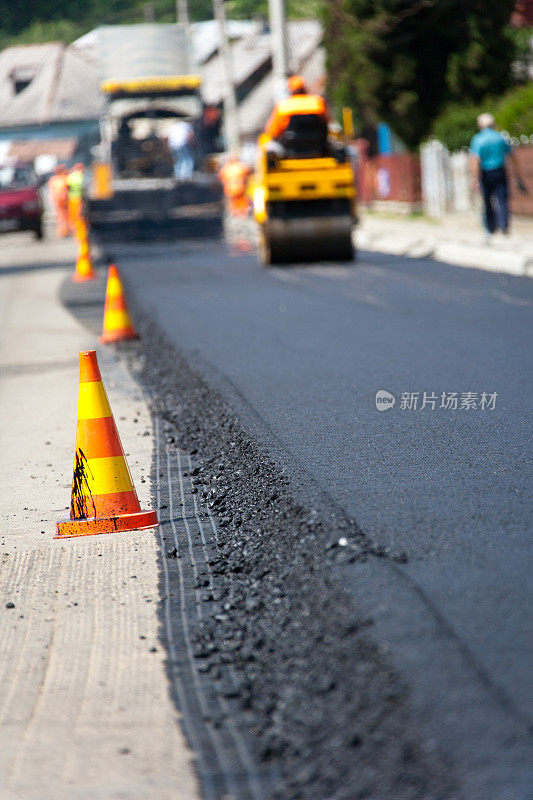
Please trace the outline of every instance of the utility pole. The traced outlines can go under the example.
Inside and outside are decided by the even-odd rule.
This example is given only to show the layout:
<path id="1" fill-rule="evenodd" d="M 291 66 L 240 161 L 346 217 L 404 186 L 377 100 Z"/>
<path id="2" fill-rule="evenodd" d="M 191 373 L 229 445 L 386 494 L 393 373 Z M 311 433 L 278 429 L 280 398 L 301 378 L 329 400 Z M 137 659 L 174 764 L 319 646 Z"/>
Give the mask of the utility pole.
<path id="1" fill-rule="evenodd" d="M 274 98 L 276 101 L 286 93 L 286 86 L 288 74 L 288 55 L 287 36 L 286 13 L 286 0 L 269 0 L 269 18 L 271 35 L 272 59 L 272 68 L 274 88 Z"/>
<path id="2" fill-rule="evenodd" d="M 192 65 L 191 61 L 193 60 L 192 41 L 191 34 L 190 21 L 188 7 L 188 0 L 176 0 L 176 18 L 178 23 L 181 24 L 184 30 L 187 44 L 187 66 L 190 71 L 192 70 Z"/>
<path id="3" fill-rule="evenodd" d="M 144 18 L 146 23 L 155 23 L 155 4 L 152 0 L 152 2 L 147 2 L 143 4 L 143 8 Z"/>
<path id="4" fill-rule="evenodd" d="M 213 0 L 213 8 L 215 18 L 218 24 L 220 43 L 220 51 L 222 58 L 224 70 L 225 83 L 224 100 L 224 130 L 226 143 L 226 147 L 231 151 L 240 149 L 240 138 L 238 120 L 237 102 L 233 77 L 233 69 L 228 36 L 227 32 L 225 12 L 223 4 L 223 0 Z"/>
<path id="5" fill-rule="evenodd" d="M 176 16 L 178 23 L 183 24 L 183 25 L 187 32 L 189 29 L 190 21 L 188 9 L 188 4 L 187 0 L 176 0 Z"/>

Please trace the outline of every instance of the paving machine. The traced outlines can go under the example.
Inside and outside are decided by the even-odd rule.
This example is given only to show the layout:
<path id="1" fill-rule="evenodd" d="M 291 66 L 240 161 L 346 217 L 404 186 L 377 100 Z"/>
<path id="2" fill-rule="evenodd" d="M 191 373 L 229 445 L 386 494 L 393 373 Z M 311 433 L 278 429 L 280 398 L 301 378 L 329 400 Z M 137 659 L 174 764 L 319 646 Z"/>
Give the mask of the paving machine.
<path id="1" fill-rule="evenodd" d="M 263 134 L 259 140 L 257 168 L 252 180 L 251 187 L 254 215 L 260 229 L 260 254 L 264 265 L 280 263 L 325 260 L 352 261 L 355 255 L 352 240 L 352 229 L 354 224 L 356 195 L 354 170 L 345 147 L 328 137 L 326 124 L 314 119 L 306 119 L 301 116 L 293 119 L 280 142 L 273 142 Z"/>
<path id="2" fill-rule="evenodd" d="M 145 24 L 141 25 L 105 26 L 97 29 L 103 81 L 100 88 L 107 101 L 100 125 L 100 141 L 93 166 L 93 189 L 87 205 L 92 230 L 102 239 L 141 239 L 220 235 L 222 230 L 222 192 L 215 174 L 208 171 L 209 154 L 206 150 L 202 124 L 204 108 L 201 97 L 201 77 L 190 70 L 191 58 L 184 30 L 177 24 Z M 194 132 L 194 171 L 191 177 L 179 180 L 174 177 L 174 159 L 168 144 L 168 135 L 172 126 L 178 119 L 188 123 Z"/>

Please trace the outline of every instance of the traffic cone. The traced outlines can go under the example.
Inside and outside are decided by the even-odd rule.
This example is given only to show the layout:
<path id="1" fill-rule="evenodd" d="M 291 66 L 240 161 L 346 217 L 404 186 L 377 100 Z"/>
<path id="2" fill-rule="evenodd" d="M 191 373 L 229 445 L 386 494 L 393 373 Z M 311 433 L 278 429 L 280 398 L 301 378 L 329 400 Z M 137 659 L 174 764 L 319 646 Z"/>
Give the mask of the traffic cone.
<path id="1" fill-rule="evenodd" d="M 118 268 L 114 265 L 109 265 L 104 312 L 103 331 L 99 342 L 106 343 L 130 339 L 139 338 L 132 324 L 125 298 L 123 287 Z"/>
<path id="2" fill-rule="evenodd" d="M 96 350 L 80 352 L 80 374 L 75 454 L 70 514 L 70 521 L 56 523 L 57 532 L 55 538 L 60 538 L 143 529 L 158 526 L 158 520 L 156 511 L 142 511 L 136 494 L 98 366 Z"/>
<path id="3" fill-rule="evenodd" d="M 87 227 L 84 221 L 80 220 L 76 226 L 75 232 L 78 243 L 78 251 L 75 271 L 72 277 L 73 282 L 80 282 L 92 280 L 96 279 L 96 273 L 94 272 L 91 260 Z"/>

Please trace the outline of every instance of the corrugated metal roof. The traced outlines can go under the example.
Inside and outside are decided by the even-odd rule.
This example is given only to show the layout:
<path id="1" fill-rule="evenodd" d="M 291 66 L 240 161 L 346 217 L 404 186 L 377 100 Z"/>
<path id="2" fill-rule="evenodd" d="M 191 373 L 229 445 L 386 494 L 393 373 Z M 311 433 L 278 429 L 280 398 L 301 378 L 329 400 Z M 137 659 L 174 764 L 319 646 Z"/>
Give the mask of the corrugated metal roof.
<path id="1" fill-rule="evenodd" d="M 58 71 L 58 78 L 55 93 L 49 109 L 50 118 L 59 121 L 82 119 L 98 119 L 103 109 L 104 101 L 99 91 L 98 79 L 99 75 L 99 66 L 96 60 L 87 54 L 78 53 L 74 48 L 68 46 L 64 53 L 62 66 Z"/>
<path id="2" fill-rule="evenodd" d="M 0 127 L 6 127 L 19 124 L 38 123 L 46 119 L 46 111 L 56 76 L 58 63 L 62 57 L 64 46 L 58 43 L 47 43 L 49 44 L 10 47 L 0 52 Z M 17 93 L 15 83 L 22 71 L 34 75 L 28 87 Z"/>
<path id="3" fill-rule="evenodd" d="M 240 133 L 244 137 L 255 137 L 259 132 L 263 130 L 274 105 L 273 99 L 275 91 L 274 81 L 270 71 L 265 78 L 250 92 L 238 106 L 239 126 Z"/>
<path id="4" fill-rule="evenodd" d="M 237 89 L 271 60 L 271 36 L 268 30 L 257 29 L 231 45 L 231 52 L 234 82 Z M 305 72 L 306 64 L 311 61 L 322 41 L 323 31 L 321 24 L 315 20 L 290 20 L 287 26 L 288 47 L 290 55 L 290 69 L 294 72 Z M 218 104 L 223 100 L 225 88 L 224 71 L 221 56 L 218 54 L 204 64 L 201 71 L 204 83 L 203 92 L 206 102 Z M 269 103 L 271 107 L 276 99 L 272 88 Z M 244 99 L 239 105 L 249 108 L 248 97 Z M 262 85 L 267 77 L 259 76 L 257 81 Z M 262 88 L 258 96 L 267 98 L 266 92 Z M 261 108 L 257 108 L 254 117 L 261 113 Z M 257 87 L 251 90 L 255 96 Z M 313 83 L 318 77 L 313 74 Z M 318 62 L 314 62 L 317 68 Z"/>
<path id="5" fill-rule="evenodd" d="M 257 136 L 264 128 L 275 102 L 275 84 L 270 71 L 252 90 L 238 106 L 239 122 L 239 128 L 242 136 L 248 138 Z M 322 93 L 324 89 L 325 75 L 325 52 L 322 48 L 318 48 L 306 59 L 305 63 L 299 65 L 296 71 L 303 76 L 310 91 Z"/>
<path id="6" fill-rule="evenodd" d="M 270 34 L 258 32 L 250 35 L 233 43 L 230 49 L 234 84 L 237 88 L 243 84 L 258 70 L 262 68 L 271 58 Z M 201 69 L 203 80 L 203 94 L 206 101 L 211 104 L 219 104 L 223 99 L 225 92 L 225 73 L 221 55 L 217 54 L 204 64 Z"/>
<path id="7" fill-rule="evenodd" d="M 67 48 L 59 43 L 15 46 L 0 52 L 0 128 L 52 122 L 99 118 L 104 101 L 99 91 L 101 72 L 98 56 L 99 32 L 97 28 Z M 256 22 L 228 21 L 229 34 L 236 39 L 231 46 L 235 85 L 248 93 L 239 104 L 240 126 L 244 135 L 254 135 L 263 128 L 275 101 L 273 83 L 270 76 L 271 43 L 269 32 Z M 321 44 L 323 33 L 321 23 L 313 19 L 288 22 L 288 38 L 291 71 L 303 73 L 311 89 L 319 90 L 323 87 L 325 60 Z M 206 102 L 217 105 L 222 102 L 224 94 L 223 64 L 218 51 L 218 32 L 214 20 L 192 25 L 193 45 L 203 79 L 203 95 Z M 13 75 L 30 71 L 35 75 L 28 87 L 15 94 Z"/>
<path id="8" fill-rule="evenodd" d="M 195 62 L 200 65 L 205 63 L 219 49 L 219 31 L 218 22 L 214 20 L 199 22 L 191 24 L 192 48 Z M 238 39 L 251 34 L 262 27 L 259 23 L 252 21 L 227 20 L 227 32 L 230 39 Z"/>
<path id="9" fill-rule="evenodd" d="M 23 45 L 7 48 L 0 53 L 0 128 L 55 122 L 97 118 L 103 106 L 103 101 L 98 90 L 98 65 L 91 56 L 59 43 L 48 43 L 36 45 Z M 20 76 L 25 80 L 31 78 L 28 86 L 17 93 L 15 82 Z"/>
<path id="10" fill-rule="evenodd" d="M 300 72 L 304 61 L 320 46 L 323 38 L 323 29 L 321 23 L 316 20 L 292 20 L 287 23 L 287 37 L 289 56 L 289 66 L 292 72 Z"/>
<path id="11" fill-rule="evenodd" d="M 288 43 L 290 55 L 290 67 L 292 72 L 302 74 L 310 90 L 320 92 L 324 91 L 325 75 L 325 53 L 321 45 L 323 34 L 321 23 L 314 20 L 305 20 L 301 21 L 288 21 Z M 269 70 L 250 91 L 238 105 L 239 127 L 242 136 L 250 138 L 255 136 L 263 130 L 276 100 L 276 91 L 272 75 Z M 246 70 L 253 61 L 242 61 L 236 75 L 236 83 L 246 77 Z M 266 33 L 259 46 L 266 47 L 265 57 L 270 59 L 270 34 Z M 240 52 L 235 44 L 233 48 L 235 55 Z M 218 64 L 219 72 L 222 67 Z"/>
<path id="12" fill-rule="evenodd" d="M 219 49 L 219 32 L 218 23 L 214 20 L 191 23 L 191 43 L 194 62 L 199 65 L 204 63 Z M 227 32 L 230 40 L 236 40 L 248 35 L 261 28 L 261 24 L 255 21 L 237 20 L 227 20 Z M 96 28 L 73 42 L 73 46 L 80 50 L 90 50 L 96 53 L 101 44 L 100 28 Z"/>

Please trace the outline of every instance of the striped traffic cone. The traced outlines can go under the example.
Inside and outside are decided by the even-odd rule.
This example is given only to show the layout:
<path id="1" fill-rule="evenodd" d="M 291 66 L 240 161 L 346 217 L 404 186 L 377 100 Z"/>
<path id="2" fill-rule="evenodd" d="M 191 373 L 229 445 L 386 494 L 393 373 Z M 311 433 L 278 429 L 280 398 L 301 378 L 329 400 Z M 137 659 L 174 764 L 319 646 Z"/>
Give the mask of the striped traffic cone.
<path id="1" fill-rule="evenodd" d="M 84 220 L 79 220 L 76 226 L 76 236 L 78 243 L 78 251 L 75 271 L 72 277 L 73 282 L 82 282 L 96 279 L 96 274 L 93 269 L 90 253 L 89 240 L 87 226 Z"/>
<path id="2" fill-rule="evenodd" d="M 103 331 L 99 342 L 107 343 L 130 339 L 139 338 L 133 326 L 126 303 L 123 287 L 118 268 L 114 265 L 109 265 L 104 312 Z"/>
<path id="3" fill-rule="evenodd" d="M 158 526 L 158 520 L 156 511 L 142 511 L 132 481 L 98 366 L 96 350 L 80 352 L 80 375 L 75 455 L 70 514 L 70 521 L 57 523 L 57 532 L 55 538 L 60 538 L 143 529 Z"/>

